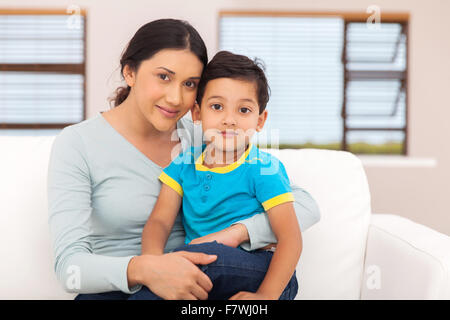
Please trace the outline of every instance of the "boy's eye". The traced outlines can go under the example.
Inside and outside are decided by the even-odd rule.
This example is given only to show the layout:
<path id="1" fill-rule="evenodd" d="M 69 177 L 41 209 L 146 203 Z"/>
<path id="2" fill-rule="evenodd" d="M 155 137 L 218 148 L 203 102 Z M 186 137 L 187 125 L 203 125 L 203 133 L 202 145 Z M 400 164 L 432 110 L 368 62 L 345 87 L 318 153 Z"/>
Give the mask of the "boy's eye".
<path id="1" fill-rule="evenodd" d="M 219 110 L 223 107 L 219 104 L 213 104 L 212 103 L 211 108 L 215 110 Z"/>
<path id="2" fill-rule="evenodd" d="M 250 109 L 246 107 L 242 107 L 241 109 L 240 107 L 240 111 L 245 114 L 246 113 L 248 113 L 252 111 Z"/>

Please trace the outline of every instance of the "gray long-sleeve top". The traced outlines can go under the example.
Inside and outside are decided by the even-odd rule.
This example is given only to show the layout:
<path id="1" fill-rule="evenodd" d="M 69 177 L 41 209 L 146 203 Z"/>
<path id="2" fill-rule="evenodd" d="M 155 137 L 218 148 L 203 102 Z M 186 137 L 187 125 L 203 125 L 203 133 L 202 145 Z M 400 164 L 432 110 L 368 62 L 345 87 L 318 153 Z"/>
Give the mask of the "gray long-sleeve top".
<path id="1" fill-rule="evenodd" d="M 56 138 L 53 145 L 49 163 L 48 182 L 49 223 L 53 245 L 55 262 L 54 267 L 58 279 L 67 292 L 86 293 L 97 293 L 111 291 L 121 291 L 127 293 L 133 293 L 139 290 L 141 286 L 128 288 L 127 269 L 130 258 L 141 254 L 141 237 L 144 226 L 157 200 L 161 186 L 158 178 L 163 168 L 157 165 L 137 149 L 113 128 L 100 113 L 95 117 L 65 128 Z M 251 250 L 259 248 L 276 241 L 265 212 L 239 222 L 245 224 L 251 241 L 242 247 Z M 294 206 L 301 230 L 305 230 L 320 220 L 318 207 L 310 195 L 300 187 L 292 186 L 295 201 Z M 183 149 L 190 145 L 194 132 L 193 122 L 185 116 L 176 123 Z M 164 250 L 168 252 L 184 243 L 184 232 L 181 221 L 178 216 Z"/>

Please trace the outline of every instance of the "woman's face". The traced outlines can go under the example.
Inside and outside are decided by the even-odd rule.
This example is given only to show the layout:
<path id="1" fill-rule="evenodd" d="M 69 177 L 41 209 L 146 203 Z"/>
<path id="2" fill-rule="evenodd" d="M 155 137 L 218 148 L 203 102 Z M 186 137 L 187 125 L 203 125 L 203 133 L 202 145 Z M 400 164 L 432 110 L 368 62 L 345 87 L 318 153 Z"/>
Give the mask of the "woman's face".
<path id="1" fill-rule="evenodd" d="M 177 121 L 185 115 L 189 109 L 193 107 L 196 96 L 198 83 L 203 69 L 203 65 L 199 59 L 191 51 L 187 50 L 163 49 L 149 59 L 142 61 L 136 72 L 126 66 L 124 69 L 124 76 L 127 83 L 131 88 L 129 97 L 142 115 L 154 128 L 161 132 L 166 132 L 174 128 Z"/>

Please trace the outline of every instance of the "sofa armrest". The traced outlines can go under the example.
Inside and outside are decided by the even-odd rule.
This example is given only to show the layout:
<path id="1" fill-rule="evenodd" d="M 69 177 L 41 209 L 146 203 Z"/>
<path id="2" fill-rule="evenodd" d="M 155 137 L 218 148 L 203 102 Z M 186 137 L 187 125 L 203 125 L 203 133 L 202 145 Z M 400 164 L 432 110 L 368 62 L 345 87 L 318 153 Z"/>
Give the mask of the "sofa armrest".
<path id="1" fill-rule="evenodd" d="M 368 233 L 363 280 L 361 288 L 361 299 L 450 299 L 450 237 L 424 226 L 402 217 L 388 214 L 372 214 Z"/>

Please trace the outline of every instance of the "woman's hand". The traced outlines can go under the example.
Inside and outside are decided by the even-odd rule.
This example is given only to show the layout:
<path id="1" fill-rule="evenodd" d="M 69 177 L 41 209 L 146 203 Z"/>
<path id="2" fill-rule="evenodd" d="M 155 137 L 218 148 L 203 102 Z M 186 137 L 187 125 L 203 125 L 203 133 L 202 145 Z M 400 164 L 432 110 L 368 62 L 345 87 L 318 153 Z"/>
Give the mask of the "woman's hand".
<path id="1" fill-rule="evenodd" d="M 162 255 L 143 255 L 132 258 L 129 264 L 127 272 L 130 288 L 139 283 L 146 286 L 154 293 L 165 300 L 204 300 L 208 298 L 208 293 L 212 288 L 212 283 L 208 276 L 199 269 L 196 264 L 206 265 L 216 260 L 218 256 L 192 252 L 181 251 Z"/>
<path id="2" fill-rule="evenodd" d="M 216 241 L 223 244 L 228 246 L 235 247 L 239 246 L 241 243 L 249 241 L 248 233 L 245 225 L 238 223 L 220 231 L 192 240 L 189 244 L 196 244 Z"/>
<path id="3" fill-rule="evenodd" d="M 243 291 L 241 291 L 231 297 L 229 300 L 274 300 L 274 298 L 273 298 L 257 292 L 255 293 Z"/>

